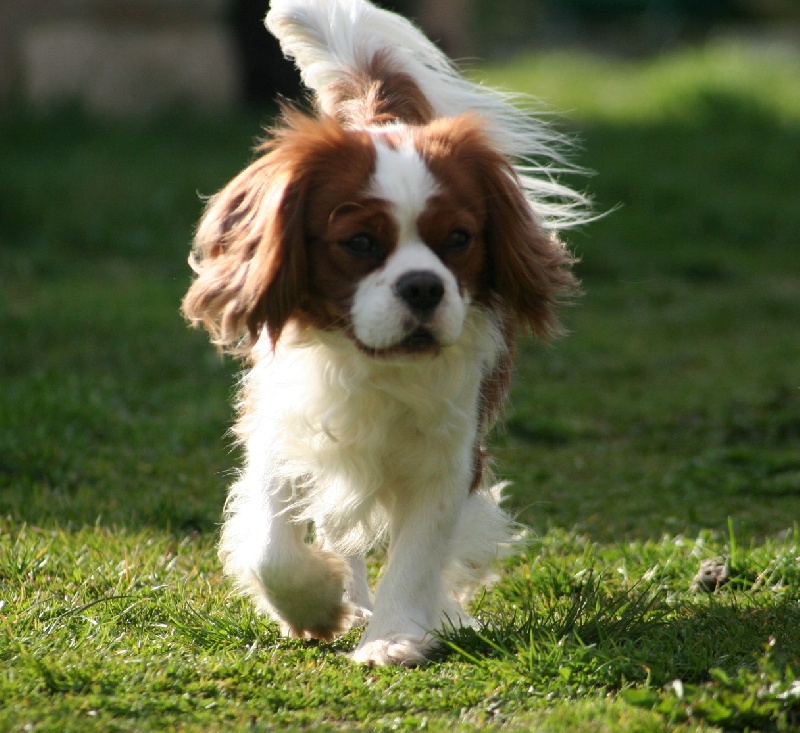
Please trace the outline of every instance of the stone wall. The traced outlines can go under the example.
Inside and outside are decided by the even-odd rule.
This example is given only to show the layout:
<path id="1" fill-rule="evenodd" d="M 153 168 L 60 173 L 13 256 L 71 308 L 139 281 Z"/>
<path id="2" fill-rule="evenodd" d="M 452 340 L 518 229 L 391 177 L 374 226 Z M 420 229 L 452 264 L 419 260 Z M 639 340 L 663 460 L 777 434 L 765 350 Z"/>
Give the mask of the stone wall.
<path id="1" fill-rule="evenodd" d="M 109 114 L 145 114 L 168 105 L 181 104 L 208 110 L 229 107 L 240 95 L 236 51 L 225 21 L 226 0 L 1 0 L 0 5 L 0 101 L 17 94 L 43 107 L 75 98 L 93 111 Z"/>

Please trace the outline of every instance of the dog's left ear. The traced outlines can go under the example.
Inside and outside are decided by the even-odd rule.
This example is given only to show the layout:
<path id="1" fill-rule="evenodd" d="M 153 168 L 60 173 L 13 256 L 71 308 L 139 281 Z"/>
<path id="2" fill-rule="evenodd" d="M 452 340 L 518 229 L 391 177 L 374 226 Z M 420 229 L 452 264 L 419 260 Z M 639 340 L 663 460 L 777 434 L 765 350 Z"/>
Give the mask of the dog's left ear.
<path id="1" fill-rule="evenodd" d="M 488 218 L 486 237 L 489 247 L 491 266 L 490 287 L 523 325 L 528 326 L 538 337 L 547 338 L 559 333 L 559 324 L 556 313 L 558 304 L 577 290 L 578 284 L 571 270 L 575 260 L 556 236 L 546 231 L 537 219 L 535 212 L 523 194 L 519 179 L 511 166 L 500 155 L 485 157 L 480 174 L 486 191 Z"/>
<path id="2" fill-rule="evenodd" d="M 469 173 L 479 189 L 486 222 L 484 232 L 489 260 L 486 284 L 489 290 L 514 321 L 545 338 L 556 334 L 559 329 L 556 313 L 558 304 L 577 289 L 577 282 L 570 269 L 575 261 L 556 236 L 545 230 L 523 192 L 522 184 L 512 164 L 496 148 L 486 131 L 486 122 L 473 115 L 467 114 L 455 118 L 438 120 L 428 126 L 425 152 L 430 164 L 437 170 L 443 168 L 445 161 L 455 162 L 458 169 Z"/>

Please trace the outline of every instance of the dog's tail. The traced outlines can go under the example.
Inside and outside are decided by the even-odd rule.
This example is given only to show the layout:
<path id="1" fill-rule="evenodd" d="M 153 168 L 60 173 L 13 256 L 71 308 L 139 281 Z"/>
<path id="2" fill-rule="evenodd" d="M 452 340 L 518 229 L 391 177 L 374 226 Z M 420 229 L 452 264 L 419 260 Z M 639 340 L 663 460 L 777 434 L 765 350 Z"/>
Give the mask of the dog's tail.
<path id="1" fill-rule="evenodd" d="M 386 82 L 386 68 L 391 68 L 395 81 L 400 74 L 407 82 L 393 96 L 406 98 L 404 112 L 393 116 L 415 125 L 434 117 L 450 117 L 469 112 L 480 115 L 486 122 L 485 130 L 500 151 L 514 162 L 523 186 L 543 226 L 554 229 L 574 225 L 587 220 L 587 201 L 584 196 L 555 181 L 558 174 L 575 172 L 562 155 L 566 140 L 517 105 L 520 100 L 488 88 L 464 78 L 445 55 L 412 23 L 398 15 L 377 8 L 365 0 L 272 0 L 265 24 L 279 41 L 286 56 L 293 58 L 301 73 L 304 84 L 315 93 L 322 112 L 339 118 L 341 105 L 359 105 L 356 96 L 376 93 L 372 81 Z"/>

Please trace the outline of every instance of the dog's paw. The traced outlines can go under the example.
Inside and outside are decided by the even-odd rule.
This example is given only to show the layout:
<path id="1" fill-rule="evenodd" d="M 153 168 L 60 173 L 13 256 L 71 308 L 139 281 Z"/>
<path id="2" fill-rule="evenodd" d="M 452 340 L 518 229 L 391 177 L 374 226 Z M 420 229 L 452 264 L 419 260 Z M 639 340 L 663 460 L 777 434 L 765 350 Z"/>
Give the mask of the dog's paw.
<path id="1" fill-rule="evenodd" d="M 328 641 L 350 629 L 354 618 L 354 607 L 344 600 L 344 587 L 348 574 L 348 568 L 340 557 L 332 553 L 320 551 L 308 557 L 302 566 L 293 568 L 293 572 L 288 572 L 286 567 L 276 572 L 267 567 L 262 568 L 261 577 L 271 616 L 275 616 L 284 635 L 295 638 L 313 638 Z"/>
<path id="2" fill-rule="evenodd" d="M 426 663 L 435 645 L 431 637 L 426 636 L 419 638 L 400 637 L 370 641 L 361 644 L 349 657 L 355 662 L 372 667 L 377 666 L 397 666 L 414 667 Z"/>
<path id="3" fill-rule="evenodd" d="M 321 641 L 332 641 L 335 637 L 347 632 L 352 626 L 352 614 L 347 604 L 342 604 L 338 607 L 332 607 L 313 614 L 308 614 L 303 618 L 295 617 L 291 624 L 284 619 L 278 620 L 282 635 L 290 638 L 307 639 L 317 639 Z"/>

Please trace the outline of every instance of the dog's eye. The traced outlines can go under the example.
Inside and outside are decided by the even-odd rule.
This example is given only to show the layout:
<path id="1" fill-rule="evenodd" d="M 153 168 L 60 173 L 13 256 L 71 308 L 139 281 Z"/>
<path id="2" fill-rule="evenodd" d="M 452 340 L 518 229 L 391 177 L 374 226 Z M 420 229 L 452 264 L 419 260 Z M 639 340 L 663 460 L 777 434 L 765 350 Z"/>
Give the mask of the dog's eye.
<path id="1" fill-rule="evenodd" d="M 446 237 L 444 244 L 446 250 L 450 253 L 457 253 L 466 250 L 472 242 L 472 235 L 468 232 L 462 229 L 455 229 Z"/>
<path id="2" fill-rule="evenodd" d="M 371 236 L 367 234 L 358 234 L 340 243 L 342 247 L 350 253 L 358 256 L 367 257 L 381 257 L 381 248 L 379 243 Z"/>

